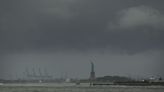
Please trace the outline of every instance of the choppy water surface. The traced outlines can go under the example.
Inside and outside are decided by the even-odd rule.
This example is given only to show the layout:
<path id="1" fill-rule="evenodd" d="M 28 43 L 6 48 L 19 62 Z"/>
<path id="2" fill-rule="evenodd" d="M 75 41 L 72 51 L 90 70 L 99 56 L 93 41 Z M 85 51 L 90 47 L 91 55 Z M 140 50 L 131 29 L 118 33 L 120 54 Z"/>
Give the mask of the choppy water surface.
<path id="1" fill-rule="evenodd" d="M 0 92 L 164 92 L 164 87 L 156 86 L 97 86 L 91 87 L 87 85 L 83 86 L 85 85 L 78 86 L 74 85 L 68 86 L 65 84 L 66 85 L 60 84 L 60 86 L 54 85 L 55 84 L 45 85 L 28 85 L 30 84 L 26 85 L 22 85 L 14 84 L 16 85 L 11 84 L 13 85 L 6 85 L 0 86 Z M 62 85 L 64 86 L 61 86 Z"/>

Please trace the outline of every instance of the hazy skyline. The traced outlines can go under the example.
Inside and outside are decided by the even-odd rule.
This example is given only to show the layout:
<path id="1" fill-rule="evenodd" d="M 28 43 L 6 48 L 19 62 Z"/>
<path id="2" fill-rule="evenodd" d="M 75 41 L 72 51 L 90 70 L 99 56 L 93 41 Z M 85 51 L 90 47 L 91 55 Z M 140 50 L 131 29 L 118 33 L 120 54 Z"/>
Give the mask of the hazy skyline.
<path id="1" fill-rule="evenodd" d="M 164 52 L 164 7 L 163 5 L 164 1 L 160 0 L 89 0 L 1 0 L 0 3 L 0 78 L 9 78 L 11 74 L 14 76 L 23 77 L 23 73 L 26 68 L 40 68 L 42 69 L 47 68 L 48 72 L 55 77 L 60 77 L 61 75 L 66 73 L 68 77 L 79 78 L 89 78 L 90 66 L 90 59 L 95 63 L 96 76 L 113 75 L 120 75 L 141 77 L 160 76 L 164 76 L 163 70 L 164 60 L 163 56 Z"/>

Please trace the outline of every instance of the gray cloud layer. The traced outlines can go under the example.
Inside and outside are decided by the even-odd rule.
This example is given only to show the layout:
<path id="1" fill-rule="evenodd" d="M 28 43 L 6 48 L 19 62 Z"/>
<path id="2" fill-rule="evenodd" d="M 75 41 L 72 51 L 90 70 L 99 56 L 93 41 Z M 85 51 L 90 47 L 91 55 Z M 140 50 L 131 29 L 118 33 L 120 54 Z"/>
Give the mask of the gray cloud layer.
<path id="1" fill-rule="evenodd" d="M 161 12 L 157 10 L 149 7 L 144 6 L 141 6 L 137 7 L 132 7 L 124 10 L 120 12 L 119 13 L 118 17 L 119 16 L 117 23 L 116 21 L 116 24 L 111 23 L 109 27 L 112 28 L 124 29 L 125 27 L 125 29 L 142 27 L 150 27 L 155 29 L 158 30 L 161 28 L 163 29 L 164 23 L 164 15 L 160 13 Z"/>
<path id="2" fill-rule="evenodd" d="M 148 5 L 143 6 L 146 2 L 146 0 L 141 1 L 129 0 L 123 1 L 119 0 L 113 1 L 101 1 L 95 0 L 87 1 L 73 0 L 69 1 L 65 0 L 54 0 L 56 1 L 48 0 L 49 1 L 41 0 L 42 1 L 34 0 L 36 1 L 30 0 L 26 1 L 18 0 L 14 1 L 6 0 L 1 0 L 1 12 L 0 17 L 1 41 L 1 49 L 10 51 L 14 50 L 45 49 L 72 49 L 84 50 L 104 48 L 110 48 L 118 50 L 126 50 L 132 52 L 147 50 L 152 49 L 163 49 L 163 26 L 162 28 L 164 19 L 160 9 L 163 9 L 163 7 L 157 7 L 158 1 L 154 2 L 149 0 Z M 123 31 L 117 31 L 113 29 L 108 29 L 108 24 L 114 21 L 118 12 L 121 12 L 117 20 L 116 25 L 113 23 L 114 27 L 125 28 L 127 29 L 120 29 Z M 149 8 L 149 6 L 152 7 L 154 8 Z"/>
<path id="3" fill-rule="evenodd" d="M 164 47 L 164 30 L 163 26 L 164 18 L 164 9 L 163 5 L 164 1 L 160 0 L 0 0 L 0 73 L 4 73 L 4 77 L 6 72 L 9 74 L 17 71 L 23 72 L 23 69 L 26 65 L 32 68 L 34 64 L 43 67 L 49 67 L 51 71 L 59 69 L 56 72 L 66 71 L 67 69 L 71 71 L 78 72 L 75 68 L 71 68 L 72 64 L 76 64 L 75 67 L 85 74 L 88 69 L 84 70 L 84 66 L 88 64 L 90 56 L 84 56 L 80 54 L 82 53 L 89 54 L 93 57 L 96 53 L 100 62 L 98 62 L 99 70 L 99 76 L 110 72 L 104 68 L 111 70 L 110 73 L 122 73 L 138 71 L 138 74 L 152 73 L 152 72 L 156 73 L 158 71 L 154 69 L 159 68 L 160 72 L 159 74 L 162 74 L 162 64 L 163 58 L 162 58 Z M 101 53 L 97 54 L 98 51 L 102 51 L 104 54 Z M 150 65 L 146 68 L 145 70 L 145 65 Z M 156 52 L 161 54 L 154 55 Z M 142 66 L 139 71 L 137 68 Z M 59 63 L 60 67 L 56 65 L 54 65 Z M 131 69 L 126 69 L 127 67 L 131 67 Z M 119 54 L 117 53 L 127 53 L 125 54 Z M 21 67 L 17 67 L 20 63 Z M 116 66 L 120 66 L 119 70 Z M 155 63 L 157 59 L 158 63 Z M 68 66 L 65 68 L 63 67 Z"/>

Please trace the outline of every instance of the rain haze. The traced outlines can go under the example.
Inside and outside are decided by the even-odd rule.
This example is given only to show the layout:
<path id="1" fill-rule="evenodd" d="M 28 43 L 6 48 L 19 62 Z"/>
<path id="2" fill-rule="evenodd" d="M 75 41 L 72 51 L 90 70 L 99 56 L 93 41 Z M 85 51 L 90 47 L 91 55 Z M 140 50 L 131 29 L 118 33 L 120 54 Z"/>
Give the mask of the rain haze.
<path id="1" fill-rule="evenodd" d="M 163 68 L 164 62 L 164 11 L 163 0 L 0 0 L 0 78 L 4 79 L 15 78 L 21 78 L 26 77 L 24 73 L 28 67 L 29 71 L 34 68 L 37 72 L 39 68 L 42 70 L 46 69 L 50 75 L 52 75 L 56 78 L 66 75 L 71 78 L 89 78 L 90 68 L 90 61 L 94 62 L 95 68 L 96 76 L 115 75 L 138 77 L 164 76 Z"/>

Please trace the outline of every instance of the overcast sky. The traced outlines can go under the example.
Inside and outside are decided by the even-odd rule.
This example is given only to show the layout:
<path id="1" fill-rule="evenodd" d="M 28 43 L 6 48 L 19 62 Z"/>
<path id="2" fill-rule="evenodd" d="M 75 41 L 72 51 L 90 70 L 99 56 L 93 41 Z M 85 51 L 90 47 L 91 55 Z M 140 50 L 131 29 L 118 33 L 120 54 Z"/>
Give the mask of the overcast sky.
<path id="1" fill-rule="evenodd" d="M 164 76 L 163 70 L 164 60 L 163 56 L 164 52 L 164 11 L 163 0 L 0 0 L 0 78 L 13 78 L 26 76 L 22 73 L 28 68 L 30 69 L 35 68 L 36 72 L 40 67 L 43 71 L 46 68 L 48 72 L 56 78 L 64 75 L 75 78 L 88 78 L 90 70 L 90 61 L 94 61 L 96 76 L 113 75 L 133 76 L 137 77 Z"/>

